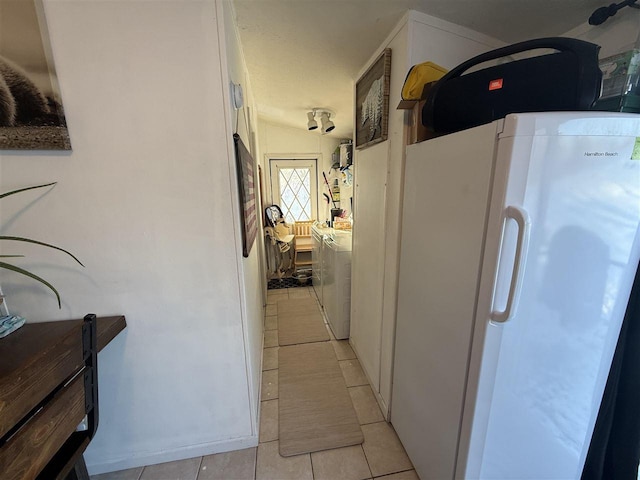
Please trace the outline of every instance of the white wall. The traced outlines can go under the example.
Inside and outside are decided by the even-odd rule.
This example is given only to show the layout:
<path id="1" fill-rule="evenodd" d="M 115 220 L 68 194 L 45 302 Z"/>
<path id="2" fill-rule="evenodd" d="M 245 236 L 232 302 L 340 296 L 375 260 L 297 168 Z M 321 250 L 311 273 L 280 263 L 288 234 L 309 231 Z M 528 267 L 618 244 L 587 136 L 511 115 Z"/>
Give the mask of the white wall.
<path id="1" fill-rule="evenodd" d="M 400 92 L 410 66 L 426 61 L 432 61 L 446 68 L 451 68 L 480 53 L 502 45 L 499 41 L 462 27 L 410 10 L 360 71 L 358 79 L 387 47 L 392 48 L 391 89 L 389 104 L 389 136 L 387 141 L 369 148 L 357 150 L 355 155 L 356 177 L 353 238 L 351 340 L 384 412 L 390 408 L 397 299 L 398 267 L 401 229 L 405 144 L 405 124 L 409 123 L 408 114 L 396 108 L 401 98 Z"/>
<path id="2" fill-rule="evenodd" d="M 638 38 L 640 34 L 640 10 L 631 8 L 624 8 L 615 15 L 599 26 L 591 26 L 587 22 L 563 34 L 563 36 L 576 38 L 595 43 L 601 46 L 599 57 L 604 58 L 631 49 Z"/>
<path id="3" fill-rule="evenodd" d="M 261 119 L 259 123 L 259 142 L 261 149 L 265 186 L 265 198 L 268 205 L 272 200 L 272 196 L 269 172 L 269 158 L 294 159 L 298 156 L 313 157 L 318 158 L 318 200 L 319 220 L 323 221 L 330 218 L 330 212 L 323 198 L 322 193 L 328 193 L 321 173 L 326 172 L 330 184 L 337 172 L 331 169 L 331 157 L 341 139 L 304 130 L 276 124 Z M 345 189 L 344 194 L 341 190 L 341 208 L 347 208 L 348 204 L 349 191 Z"/>
<path id="4" fill-rule="evenodd" d="M 258 180 L 256 166 L 254 179 L 258 225 L 258 232 L 255 243 L 248 258 L 242 260 L 241 271 L 244 314 L 243 330 L 246 350 L 249 359 L 247 363 L 251 403 L 252 435 L 258 435 L 259 397 L 261 382 L 261 371 L 264 307 L 266 303 L 266 277 L 263 230 L 259 189 L 261 184 Z M 231 1 L 225 0 L 219 3 L 218 13 L 223 9 L 221 16 L 224 21 L 224 41 L 226 48 L 223 54 L 223 63 L 227 65 L 228 79 L 223 76 L 228 88 L 224 89 L 226 105 L 230 112 L 227 116 L 229 131 L 238 132 L 257 165 L 260 158 L 257 136 L 257 118 L 254 98 L 235 19 L 235 12 Z M 231 84 L 242 85 L 244 100 L 243 107 L 237 110 L 233 107 L 231 92 Z M 228 154 L 233 157 L 234 153 L 231 148 Z"/>
<path id="5" fill-rule="evenodd" d="M 78 268 L 54 252 L 2 244 L 3 254 L 18 251 L 29 255 L 22 263 L 53 282 L 63 295 L 63 310 L 58 310 L 53 297 L 36 283 L 3 272 L 0 279 L 12 309 L 34 322 L 80 317 L 91 311 L 99 315 L 126 314 L 128 326 L 100 355 L 100 427 L 85 457 L 93 473 L 256 445 L 257 435 L 250 402 L 256 399 L 247 375 L 258 365 L 251 357 L 255 333 L 247 332 L 259 307 L 255 292 L 256 259 L 241 260 L 237 190 L 228 127 L 225 69 L 221 68 L 217 5 L 213 0 L 104 2 L 80 0 L 46 0 L 45 9 L 73 147 L 70 153 L 33 152 L 0 154 L 0 188 L 4 190 L 56 180 L 59 184 L 49 193 L 31 193 L 2 200 L 2 232 L 34 237 L 69 248 L 83 260 L 87 268 Z"/>

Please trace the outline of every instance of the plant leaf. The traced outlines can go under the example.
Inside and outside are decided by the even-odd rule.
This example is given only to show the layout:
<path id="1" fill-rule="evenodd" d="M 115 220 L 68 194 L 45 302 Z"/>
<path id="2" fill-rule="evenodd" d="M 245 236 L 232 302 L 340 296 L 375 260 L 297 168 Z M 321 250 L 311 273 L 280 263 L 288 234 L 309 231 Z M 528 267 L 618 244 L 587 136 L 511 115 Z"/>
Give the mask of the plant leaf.
<path id="1" fill-rule="evenodd" d="M 84 267 L 82 263 L 78 258 L 68 251 L 62 248 L 49 244 L 35 240 L 23 237 L 7 236 L 0 236 L 0 240 L 5 240 L 18 241 L 22 242 L 35 244 L 48 247 L 54 249 L 58 250 L 65 253 L 71 257 L 79 264 Z"/>
<path id="2" fill-rule="evenodd" d="M 56 184 L 58 182 L 53 182 L 51 183 L 34 186 L 24 188 L 11 191 L 0 194 L 0 198 L 2 198 L 15 194 L 25 191 L 51 186 Z"/>
<path id="3" fill-rule="evenodd" d="M 4 262 L 0 262 L 0 267 L 8 270 L 16 272 L 31 278 L 43 284 L 53 291 L 56 296 L 59 308 L 61 309 L 61 299 L 59 294 L 55 287 L 48 282 L 42 278 L 26 270 L 21 268 Z"/>

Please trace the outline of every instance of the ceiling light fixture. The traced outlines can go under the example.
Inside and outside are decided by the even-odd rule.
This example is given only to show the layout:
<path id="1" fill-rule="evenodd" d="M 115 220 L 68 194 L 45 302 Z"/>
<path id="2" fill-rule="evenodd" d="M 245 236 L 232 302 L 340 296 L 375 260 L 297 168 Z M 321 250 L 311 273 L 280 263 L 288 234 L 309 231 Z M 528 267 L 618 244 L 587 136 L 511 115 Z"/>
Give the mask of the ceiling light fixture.
<path id="1" fill-rule="evenodd" d="M 330 113 L 324 110 L 321 114 L 322 132 L 324 133 L 328 133 L 335 129 L 335 125 L 334 124 L 330 119 Z"/>
<path id="2" fill-rule="evenodd" d="M 335 124 L 329 118 L 334 114 L 331 111 L 323 108 L 314 108 L 307 113 L 307 126 L 308 130 L 316 130 L 318 127 L 318 123 L 315 116 L 319 115 L 322 126 L 321 130 L 323 134 L 328 133 L 335 129 Z"/>
<path id="3" fill-rule="evenodd" d="M 307 123 L 308 130 L 314 130 L 318 128 L 318 125 L 316 120 L 315 119 L 315 110 L 312 111 L 307 113 L 308 122 Z"/>

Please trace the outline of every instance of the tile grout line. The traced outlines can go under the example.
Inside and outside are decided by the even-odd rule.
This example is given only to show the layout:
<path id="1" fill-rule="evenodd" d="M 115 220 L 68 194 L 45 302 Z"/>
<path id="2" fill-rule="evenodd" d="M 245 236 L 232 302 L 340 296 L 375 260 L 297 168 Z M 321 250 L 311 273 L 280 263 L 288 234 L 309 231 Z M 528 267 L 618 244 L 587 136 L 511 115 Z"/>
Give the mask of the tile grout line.
<path id="1" fill-rule="evenodd" d="M 414 471 L 416 469 L 412 468 L 411 469 L 407 469 L 382 475 L 374 478 L 377 480 L 378 479 L 382 479 L 395 475 L 406 472 Z M 373 479 L 373 474 L 372 477 Z"/>
<path id="2" fill-rule="evenodd" d="M 371 478 L 374 478 L 373 470 L 372 469 L 366 452 L 363 445 L 365 440 L 363 440 L 363 443 L 359 445 L 361 447 L 367 463 L 367 465 L 371 474 Z"/>
<path id="3" fill-rule="evenodd" d="M 194 480 L 198 480 L 202 466 L 203 460 L 204 460 L 204 456 L 201 456 L 200 459 L 200 463 L 199 461 L 198 468 L 196 474 L 196 478 L 195 476 Z"/>
<path id="4" fill-rule="evenodd" d="M 364 423 L 361 423 L 360 426 L 371 425 L 378 423 L 387 422 L 384 420 L 380 421 L 376 421 Z"/>
<path id="5" fill-rule="evenodd" d="M 301 345 L 305 345 L 318 343 L 322 343 L 331 342 L 331 340 L 323 340 L 321 341 L 306 342 L 296 343 L 283 345 L 279 345 L 277 346 L 281 348 L 284 347 Z M 275 348 L 273 347 L 267 347 L 270 348 Z"/>
<path id="6" fill-rule="evenodd" d="M 410 468 L 392 472 L 379 476 L 374 476 L 373 472 L 369 463 L 369 460 L 363 446 L 364 442 L 360 446 L 362 447 L 364 455 L 368 465 L 373 478 L 377 479 L 386 477 L 391 475 L 395 475 L 401 473 L 416 470 L 411 461 L 412 468 Z M 383 420 L 378 422 L 372 422 L 368 424 L 362 424 L 363 425 L 371 425 L 379 423 L 387 423 L 386 420 Z"/>
<path id="7" fill-rule="evenodd" d="M 257 476 L 257 458 L 259 445 L 255 447 L 254 467 L 254 469 L 253 480 L 256 480 Z"/>
<path id="8" fill-rule="evenodd" d="M 367 467 L 369 471 L 370 475 L 370 478 L 373 479 L 374 477 L 373 473 L 365 452 L 363 446 L 364 442 L 358 445 L 361 449 L 365 458 L 366 464 L 367 462 Z"/>
<path id="9" fill-rule="evenodd" d="M 315 480 L 315 474 L 313 466 L 313 458 L 311 452 L 307 453 L 309 454 L 310 463 L 311 467 L 312 479 Z"/>

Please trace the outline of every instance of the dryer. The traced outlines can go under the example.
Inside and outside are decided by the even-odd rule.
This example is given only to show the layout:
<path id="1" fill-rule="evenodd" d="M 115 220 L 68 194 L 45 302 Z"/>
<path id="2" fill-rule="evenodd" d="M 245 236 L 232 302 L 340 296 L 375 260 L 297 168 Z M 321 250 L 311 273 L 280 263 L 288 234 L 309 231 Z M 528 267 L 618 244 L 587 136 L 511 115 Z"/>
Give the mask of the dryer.
<path id="1" fill-rule="evenodd" d="M 332 229 L 327 227 L 323 224 L 316 222 L 312 227 L 311 231 L 312 243 L 312 285 L 321 306 L 323 306 L 323 266 L 323 239 L 327 234 L 332 232 Z"/>
<path id="2" fill-rule="evenodd" d="M 351 253 L 352 247 L 351 232 L 334 230 L 330 235 L 326 235 L 323 241 L 322 262 L 323 266 L 322 291 L 324 303 L 324 308 L 328 323 L 336 339 L 348 339 L 350 332 L 350 308 L 351 286 Z"/>

